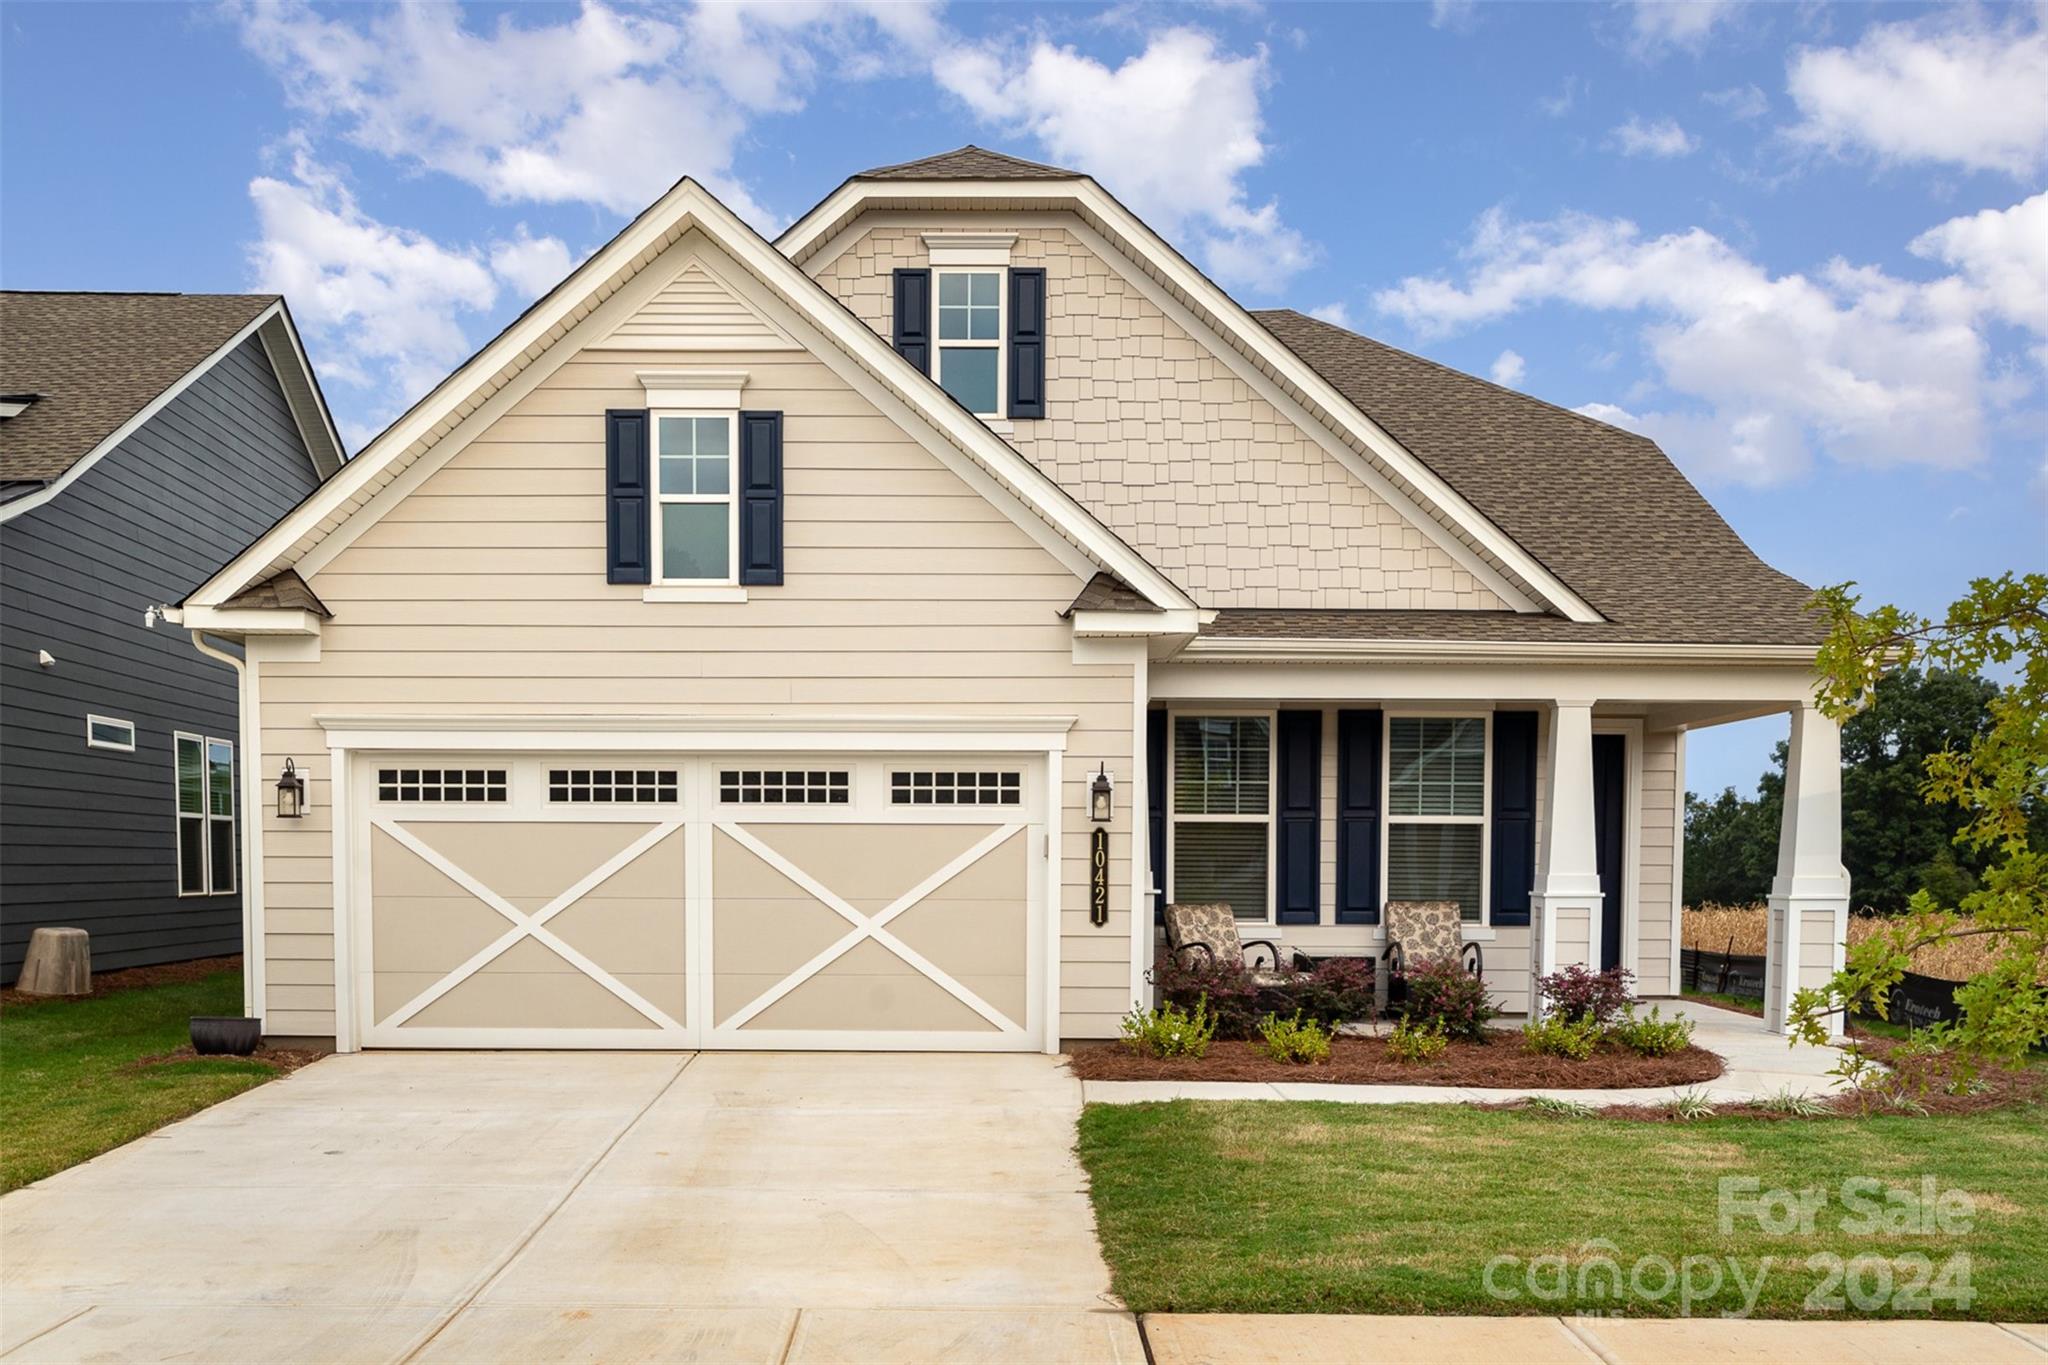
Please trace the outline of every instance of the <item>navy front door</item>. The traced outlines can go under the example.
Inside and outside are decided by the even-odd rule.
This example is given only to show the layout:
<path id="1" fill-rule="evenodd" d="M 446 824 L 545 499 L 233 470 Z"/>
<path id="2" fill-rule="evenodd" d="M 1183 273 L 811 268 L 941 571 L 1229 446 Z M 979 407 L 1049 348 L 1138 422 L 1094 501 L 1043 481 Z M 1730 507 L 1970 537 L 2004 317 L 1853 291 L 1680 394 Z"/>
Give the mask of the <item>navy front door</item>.
<path id="1" fill-rule="evenodd" d="M 1625 737 L 1618 734 L 1595 734 L 1592 739 L 1596 853 L 1602 899 L 1599 967 L 1603 970 L 1620 965 L 1622 957 L 1626 799 Z"/>

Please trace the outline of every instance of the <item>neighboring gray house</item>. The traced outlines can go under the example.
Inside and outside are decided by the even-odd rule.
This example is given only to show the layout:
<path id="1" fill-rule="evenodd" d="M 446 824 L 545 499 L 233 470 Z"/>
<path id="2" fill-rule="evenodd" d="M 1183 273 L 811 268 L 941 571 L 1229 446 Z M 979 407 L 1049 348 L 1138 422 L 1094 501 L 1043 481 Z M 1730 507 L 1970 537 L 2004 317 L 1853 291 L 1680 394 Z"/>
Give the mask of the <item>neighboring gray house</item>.
<path id="1" fill-rule="evenodd" d="M 235 667 L 206 658 L 152 607 L 177 600 L 339 469 L 344 454 L 282 299 L 276 296 L 0 292 L 0 982 L 13 982 L 33 928 L 65 924 L 90 930 L 95 968 L 119 968 L 241 951 L 243 944 L 237 829 L 238 683 Z"/>

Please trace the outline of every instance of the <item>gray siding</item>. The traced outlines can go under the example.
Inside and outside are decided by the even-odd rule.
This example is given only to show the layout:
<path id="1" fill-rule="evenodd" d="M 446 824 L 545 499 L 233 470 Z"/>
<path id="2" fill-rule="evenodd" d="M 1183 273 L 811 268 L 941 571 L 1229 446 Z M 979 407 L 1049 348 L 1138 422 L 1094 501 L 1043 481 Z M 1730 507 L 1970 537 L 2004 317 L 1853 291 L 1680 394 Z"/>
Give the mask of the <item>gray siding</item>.
<path id="1" fill-rule="evenodd" d="M 97 970 L 240 951 L 240 895 L 182 899 L 177 895 L 172 735 L 179 730 L 233 740 L 239 732 L 233 671 L 200 657 L 184 632 L 163 622 L 144 628 L 145 607 L 179 600 L 307 494 L 319 481 L 261 343 L 252 336 L 51 502 L 0 526 L 0 982 L 15 979 L 30 930 L 40 925 L 72 925 L 89 930 Z M 138 748 L 131 754 L 85 746 L 88 713 L 134 721 Z M 55 667 L 38 666 L 39 649 L 55 656 Z"/>

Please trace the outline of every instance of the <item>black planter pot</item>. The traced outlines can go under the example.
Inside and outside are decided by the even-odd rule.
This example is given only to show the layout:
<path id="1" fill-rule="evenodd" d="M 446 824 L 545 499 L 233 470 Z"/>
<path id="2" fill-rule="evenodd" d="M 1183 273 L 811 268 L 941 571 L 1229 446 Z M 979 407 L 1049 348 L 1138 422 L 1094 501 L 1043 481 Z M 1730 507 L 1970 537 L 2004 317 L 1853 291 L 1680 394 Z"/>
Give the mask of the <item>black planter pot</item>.
<path id="1" fill-rule="evenodd" d="M 261 1019 L 223 1016 L 192 1016 L 190 1022 L 190 1038 L 195 1051 L 203 1055 L 230 1055 L 245 1056 L 253 1054 L 261 1038 Z"/>

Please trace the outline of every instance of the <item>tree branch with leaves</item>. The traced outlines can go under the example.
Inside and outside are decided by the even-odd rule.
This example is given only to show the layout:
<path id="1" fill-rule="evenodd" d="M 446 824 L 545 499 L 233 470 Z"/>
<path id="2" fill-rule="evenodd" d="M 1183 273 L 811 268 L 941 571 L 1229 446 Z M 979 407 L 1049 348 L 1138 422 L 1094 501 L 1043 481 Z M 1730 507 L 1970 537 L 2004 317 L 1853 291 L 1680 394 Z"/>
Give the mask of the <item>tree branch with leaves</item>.
<path id="1" fill-rule="evenodd" d="M 1973 581 L 1969 592 L 1937 619 L 1888 605 L 1864 610 L 1852 583 L 1823 589 L 1813 599 L 1832 627 L 1817 656 L 1819 707 L 1839 720 L 1866 706 L 1882 677 L 1917 664 L 1973 673 L 1987 669 L 2013 676 L 1990 702 L 1990 725 L 1964 748 L 1929 754 L 1921 790 L 1926 800 L 1956 805 L 1965 816 L 1955 842 L 1991 857 L 1977 888 L 1946 906 L 1925 888 L 1912 895 L 1906 914 L 1848 952 L 1845 965 L 1823 988 L 1799 990 L 1791 1006 L 1794 1039 L 1824 1044 L 1833 1015 L 1864 1008 L 1886 1015 L 1890 991 L 1902 980 L 1918 950 L 1965 937 L 1990 936 L 1996 941 L 1991 964 L 1956 990 L 1960 1021 L 1936 1025 L 1921 1036 L 1928 1045 L 1952 1052 L 1966 1074 L 1983 1062 L 2014 1064 L 2048 1040 L 2048 857 L 2031 836 L 2048 801 L 2048 653 L 2041 647 L 2048 618 L 2048 574 L 2005 575 Z"/>

